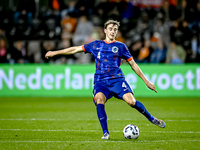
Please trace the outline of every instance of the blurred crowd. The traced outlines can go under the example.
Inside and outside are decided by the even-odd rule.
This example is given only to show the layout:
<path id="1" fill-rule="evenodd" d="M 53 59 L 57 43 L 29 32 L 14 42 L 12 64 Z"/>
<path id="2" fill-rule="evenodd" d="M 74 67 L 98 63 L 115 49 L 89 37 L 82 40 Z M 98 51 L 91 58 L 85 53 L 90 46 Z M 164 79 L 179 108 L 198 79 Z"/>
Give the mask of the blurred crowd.
<path id="1" fill-rule="evenodd" d="M 105 36 L 103 30 L 104 23 L 109 19 L 120 21 L 120 28 L 116 40 L 125 43 L 128 47 L 132 55 L 137 63 L 165 63 L 172 64 L 195 63 L 200 63 L 200 0 L 153 0 L 149 1 L 143 0 L 49 0 L 47 6 L 42 6 L 38 5 L 36 0 L 20 0 L 18 5 L 7 10 L 0 6 L 0 63 L 7 63 L 11 64 L 18 63 L 22 64 L 27 63 L 46 63 L 69 64 L 84 64 L 93 63 L 94 61 L 91 55 L 80 53 L 68 56 L 57 56 L 51 59 L 45 59 L 45 55 L 47 51 L 56 50 L 85 44 L 94 40 L 104 40 Z"/>

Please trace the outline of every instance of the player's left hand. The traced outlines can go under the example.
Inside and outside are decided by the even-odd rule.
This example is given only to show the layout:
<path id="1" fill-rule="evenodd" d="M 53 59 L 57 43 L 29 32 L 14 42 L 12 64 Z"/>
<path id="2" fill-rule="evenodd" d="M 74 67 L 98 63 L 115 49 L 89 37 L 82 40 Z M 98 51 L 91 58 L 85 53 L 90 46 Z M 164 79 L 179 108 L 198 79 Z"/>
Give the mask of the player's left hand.
<path id="1" fill-rule="evenodd" d="M 154 84 L 150 82 L 147 82 L 146 84 L 148 88 L 156 92 L 157 94 L 157 91 Z"/>

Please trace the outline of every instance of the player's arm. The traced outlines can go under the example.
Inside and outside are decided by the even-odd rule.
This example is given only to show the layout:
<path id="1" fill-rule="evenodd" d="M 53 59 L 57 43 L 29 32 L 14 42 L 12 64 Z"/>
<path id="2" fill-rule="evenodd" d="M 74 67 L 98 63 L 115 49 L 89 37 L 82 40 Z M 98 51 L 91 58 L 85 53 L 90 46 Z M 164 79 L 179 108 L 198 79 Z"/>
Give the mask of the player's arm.
<path id="1" fill-rule="evenodd" d="M 60 50 L 54 51 L 48 51 L 45 56 L 46 59 L 47 57 L 47 59 L 54 56 L 59 55 L 68 55 L 75 54 L 81 52 L 83 52 L 83 50 L 82 46 L 74 46 L 76 47 L 72 47 Z"/>
<path id="2" fill-rule="evenodd" d="M 133 59 L 127 62 L 130 64 L 130 65 L 133 71 L 145 82 L 146 86 L 152 90 L 154 90 L 157 94 L 157 91 L 153 83 L 150 82 L 145 76 L 139 67 L 135 62 Z"/>

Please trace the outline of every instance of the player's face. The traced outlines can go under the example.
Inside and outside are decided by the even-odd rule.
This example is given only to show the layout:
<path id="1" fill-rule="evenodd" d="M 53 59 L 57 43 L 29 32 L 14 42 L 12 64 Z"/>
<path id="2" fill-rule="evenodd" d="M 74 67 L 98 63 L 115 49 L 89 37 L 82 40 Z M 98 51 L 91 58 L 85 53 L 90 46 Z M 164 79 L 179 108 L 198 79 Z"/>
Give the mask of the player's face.
<path id="1" fill-rule="evenodd" d="M 113 24 L 109 24 L 105 30 L 104 31 L 106 34 L 106 38 L 107 38 L 112 41 L 116 39 L 115 38 L 117 34 L 118 30 L 118 26 Z"/>

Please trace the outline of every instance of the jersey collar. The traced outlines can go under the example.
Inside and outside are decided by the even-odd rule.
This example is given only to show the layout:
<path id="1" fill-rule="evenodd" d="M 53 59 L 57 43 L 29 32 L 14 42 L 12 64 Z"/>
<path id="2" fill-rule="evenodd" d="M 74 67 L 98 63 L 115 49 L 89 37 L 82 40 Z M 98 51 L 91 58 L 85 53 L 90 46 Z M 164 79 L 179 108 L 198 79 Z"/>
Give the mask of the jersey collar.
<path id="1" fill-rule="evenodd" d="M 115 40 L 111 42 L 110 43 L 105 40 L 103 41 L 108 44 L 116 42 L 116 40 Z"/>

